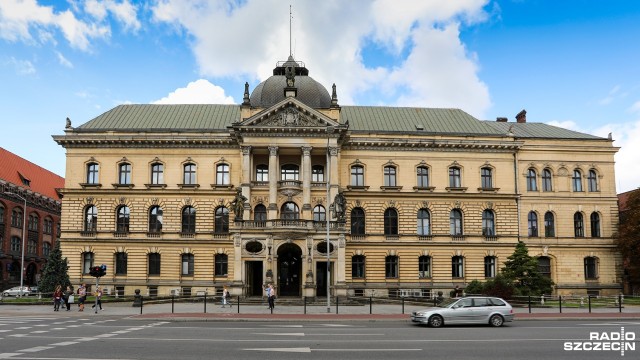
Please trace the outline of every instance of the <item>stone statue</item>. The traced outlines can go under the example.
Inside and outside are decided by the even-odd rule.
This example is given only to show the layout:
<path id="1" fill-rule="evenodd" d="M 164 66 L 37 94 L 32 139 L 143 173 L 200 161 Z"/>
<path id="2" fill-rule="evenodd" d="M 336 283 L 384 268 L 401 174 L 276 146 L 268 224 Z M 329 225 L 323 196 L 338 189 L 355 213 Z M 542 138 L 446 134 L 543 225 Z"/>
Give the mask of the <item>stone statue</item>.
<path id="1" fill-rule="evenodd" d="M 334 207 L 334 216 L 337 220 L 338 221 L 345 221 L 346 201 L 346 200 L 342 192 L 340 192 L 335 196 L 333 205 Z"/>
<path id="2" fill-rule="evenodd" d="M 66 123 L 65 128 L 68 129 L 72 128 L 72 126 L 71 121 L 69 117 L 66 118 Z"/>
<path id="3" fill-rule="evenodd" d="M 247 199 L 246 197 L 242 195 L 242 189 L 238 188 L 236 196 L 231 204 L 233 208 L 235 215 L 235 219 L 238 220 L 243 220 L 244 210 L 244 204 Z"/>

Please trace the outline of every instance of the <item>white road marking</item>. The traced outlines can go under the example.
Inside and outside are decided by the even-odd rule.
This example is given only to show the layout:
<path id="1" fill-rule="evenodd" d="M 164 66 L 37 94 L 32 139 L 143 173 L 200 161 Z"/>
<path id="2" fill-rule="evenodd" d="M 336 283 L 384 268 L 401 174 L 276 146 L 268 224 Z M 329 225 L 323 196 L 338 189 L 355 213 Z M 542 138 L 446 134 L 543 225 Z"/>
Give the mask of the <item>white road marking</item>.
<path id="1" fill-rule="evenodd" d="M 277 336 L 305 336 L 305 334 L 303 333 L 253 333 L 256 335 L 260 335 Z"/>
<path id="2" fill-rule="evenodd" d="M 304 348 L 256 348 L 244 349 L 242 350 L 249 351 L 259 351 L 278 352 L 287 352 L 306 353 L 310 353 L 311 349 L 307 347 L 302 347 Z"/>
<path id="3" fill-rule="evenodd" d="M 24 355 L 21 353 L 0 353 L 0 359 L 5 359 L 10 358 L 15 356 Z"/>
<path id="4" fill-rule="evenodd" d="M 50 349 L 53 347 L 49 346 L 39 346 L 35 347 L 21 350 L 17 350 L 20 352 L 36 352 Z"/>
<path id="5" fill-rule="evenodd" d="M 50 331 L 46 330 L 40 330 L 38 331 L 34 331 L 30 332 L 33 334 L 46 333 Z"/>
<path id="6" fill-rule="evenodd" d="M 78 342 L 72 341 L 67 341 L 63 342 L 51 344 L 49 345 L 56 346 L 66 346 L 71 345 L 78 344 Z"/>
<path id="7" fill-rule="evenodd" d="M 263 325 L 266 327 L 273 327 L 290 328 L 301 328 L 304 326 L 302 325 Z"/>

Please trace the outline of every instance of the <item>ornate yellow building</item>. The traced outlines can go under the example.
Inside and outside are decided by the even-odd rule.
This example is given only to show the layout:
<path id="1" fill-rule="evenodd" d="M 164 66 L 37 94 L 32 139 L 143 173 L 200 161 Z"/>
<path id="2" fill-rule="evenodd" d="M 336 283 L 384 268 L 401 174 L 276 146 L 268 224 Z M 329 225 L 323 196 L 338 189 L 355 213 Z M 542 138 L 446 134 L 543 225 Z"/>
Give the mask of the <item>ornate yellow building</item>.
<path id="1" fill-rule="evenodd" d="M 517 122 L 479 120 L 458 109 L 339 106 L 334 84 L 332 94 L 309 76 L 305 65 L 291 58 L 276 65 L 273 75 L 250 92 L 247 83 L 241 105 L 120 105 L 74 129 L 69 122 L 64 134 L 53 138 L 67 150 L 67 168 L 62 209 L 62 251 L 69 261 L 72 282 L 92 281 L 88 274 L 91 265 L 106 264 L 110 269 L 102 281 L 107 289 L 129 294 L 136 288 L 152 296 L 176 293 L 218 292 L 226 284 L 234 295 L 261 296 L 264 283 L 273 282 L 279 296 L 326 296 L 328 286 L 332 295 L 427 296 L 495 276 L 519 239 L 527 243 L 531 255 L 538 256 L 540 270 L 553 279 L 558 293 L 611 294 L 621 291 L 621 263 L 612 238 L 618 222 L 612 140 L 538 123 L 527 123 L 525 110 L 517 115 Z"/>

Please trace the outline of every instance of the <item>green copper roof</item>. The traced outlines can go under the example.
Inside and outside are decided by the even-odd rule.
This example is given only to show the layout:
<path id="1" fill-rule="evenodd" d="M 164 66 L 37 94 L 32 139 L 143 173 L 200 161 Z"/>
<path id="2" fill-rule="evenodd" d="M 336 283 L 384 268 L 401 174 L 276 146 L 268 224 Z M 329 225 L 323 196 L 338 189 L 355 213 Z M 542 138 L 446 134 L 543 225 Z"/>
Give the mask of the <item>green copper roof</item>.
<path id="1" fill-rule="evenodd" d="M 226 130 L 227 126 L 240 119 L 240 107 L 236 105 L 218 105 L 210 104 L 176 105 L 142 104 L 140 105 L 120 105 L 102 114 L 77 128 L 75 130 L 102 131 L 114 130 L 127 131 L 215 131 Z"/>
<path id="2" fill-rule="evenodd" d="M 522 123 L 506 122 L 484 121 L 484 123 L 498 130 L 502 133 L 508 133 L 510 130 L 516 138 L 544 138 L 567 139 L 579 139 L 583 140 L 588 139 L 596 139 L 603 140 L 604 138 L 574 131 L 543 123 Z"/>
<path id="3" fill-rule="evenodd" d="M 373 131 L 388 132 L 421 133 L 428 134 L 477 135 L 504 135 L 504 133 L 490 126 L 459 109 L 420 108 L 359 106 L 343 106 L 341 110 L 341 122 L 348 122 L 350 131 L 359 132 Z"/>

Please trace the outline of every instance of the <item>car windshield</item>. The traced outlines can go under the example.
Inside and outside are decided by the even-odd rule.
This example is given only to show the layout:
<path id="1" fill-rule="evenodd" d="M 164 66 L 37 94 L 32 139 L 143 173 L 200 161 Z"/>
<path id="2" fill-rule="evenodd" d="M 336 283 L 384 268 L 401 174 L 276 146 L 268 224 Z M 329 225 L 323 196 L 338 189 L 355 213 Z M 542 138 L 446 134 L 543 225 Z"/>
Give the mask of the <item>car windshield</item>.
<path id="1" fill-rule="evenodd" d="M 435 306 L 445 308 L 452 306 L 451 305 L 459 300 L 461 300 L 457 298 L 449 298 L 445 299 Z"/>

